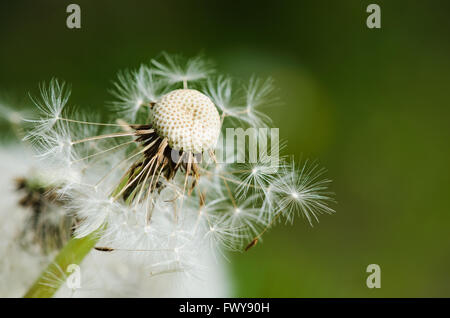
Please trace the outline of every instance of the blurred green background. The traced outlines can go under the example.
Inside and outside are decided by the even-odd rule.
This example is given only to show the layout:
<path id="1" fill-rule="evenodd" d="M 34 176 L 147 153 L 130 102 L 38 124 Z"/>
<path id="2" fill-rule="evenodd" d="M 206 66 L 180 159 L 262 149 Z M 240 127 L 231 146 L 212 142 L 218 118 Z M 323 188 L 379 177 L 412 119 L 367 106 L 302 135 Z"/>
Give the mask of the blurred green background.
<path id="1" fill-rule="evenodd" d="M 0 5 L 0 94 L 27 104 L 27 92 L 37 92 L 37 83 L 55 76 L 73 84 L 72 103 L 105 111 L 105 101 L 113 100 L 107 91 L 118 69 L 138 66 L 163 51 L 192 55 L 202 52 L 216 61 L 219 71 L 242 77 L 253 75 L 273 76 L 284 104 L 268 111 L 287 143 L 286 154 L 318 159 L 328 170 L 338 202 L 335 216 L 322 216 L 320 224 L 312 228 L 300 218 L 291 226 L 278 226 L 266 235 L 263 243 L 246 253 L 232 255 L 230 264 L 236 297 L 450 297 L 450 194 L 449 175 L 450 149 L 449 145 L 450 85 L 450 1 L 360 1 L 213 1 L 2 1 Z M 82 26 L 80 30 L 66 29 L 66 5 L 76 3 L 81 6 Z M 372 2 L 381 6 L 382 29 L 368 29 L 365 24 L 367 16 L 366 8 Z M 381 265 L 381 289 L 367 289 L 365 282 L 367 265 L 372 263 Z"/>

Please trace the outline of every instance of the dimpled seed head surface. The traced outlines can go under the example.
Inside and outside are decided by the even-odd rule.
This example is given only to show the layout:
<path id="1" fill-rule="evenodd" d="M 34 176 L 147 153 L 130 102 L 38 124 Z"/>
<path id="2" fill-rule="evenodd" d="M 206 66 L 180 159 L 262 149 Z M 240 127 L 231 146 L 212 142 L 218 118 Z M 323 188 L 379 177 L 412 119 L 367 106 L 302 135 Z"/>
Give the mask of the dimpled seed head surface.
<path id="1" fill-rule="evenodd" d="M 152 113 L 152 124 L 158 134 L 162 137 L 168 139 L 169 146 L 176 150 L 190 151 L 198 154 L 204 150 L 214 148 L 220 133 L 220 116 L 215 106 L 209 98 L 205 95 L 196 90 L 190 89 L 179 89 L 170 92 L 164 96 L 159 102 L 154 105 Z"/>

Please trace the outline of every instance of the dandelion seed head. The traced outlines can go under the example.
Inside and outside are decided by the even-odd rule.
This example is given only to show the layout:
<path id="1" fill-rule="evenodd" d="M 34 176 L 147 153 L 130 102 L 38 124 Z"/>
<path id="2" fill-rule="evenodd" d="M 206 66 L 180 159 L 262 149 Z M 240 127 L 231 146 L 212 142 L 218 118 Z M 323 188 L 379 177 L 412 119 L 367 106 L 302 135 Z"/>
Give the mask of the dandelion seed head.
<path id="1" fill-rule="evenodd" d="M 130 251 L 133 261 L 144 265 L 153 278 L 162 274 L 193 275 L 202 264 L 198 261 L 201 254 L 222 254 L 224 250 L 241 250 L 251 242 L 261 241 L 261 235 L 279 219 L 291 221 L 297 213 L 312 221 L 319 213 L 330 212 L 327 185 L 315 171 L 292 166 L 283 159 L 275 160 L 265 147 L 258 146 L 257 162 L 235 164 L 236 155 L 244 153 L 247 149 L 228 149 L 235 146 L 217 142 L 220 133 L 228 128 L 266 127 L 271 119 L 261 111 L 274 103 L 272 81 L 252 78 L 247 86 L 223 76 L 212 78 L 210 66 L 201 58 L 183 59 L 163 54 L 162 59 L 152 60 L 151 65 L 142 65 L 138 70 L 120 72 L 112 93 L 116 98 L 111 112 L 112 121 L 108 123 L 93 122 L 89 116 L 70 118 L 63 108 L 67 101 L 62 85 L 54 83 L 43 94 L 45 101 L 41 118 L 31 122 L 35 127 L 30 134 L 37 153 L 55 171 L 64 171 L 75 176 L 63 179 L 60 193 L 67 197 L 67 207 L 76 213 L 78 220 L 74 235 L 81 238 L 101 228 L 99 244 L 117 250 Z M 223 161 L 216 160 L 220 151 L 226 155 Z M 272 148 L 279 148 L 279 142 L 270 140 Z M 88 129 L 80 127 L 98 127 L 102 130 Z M 176 161 L 172 156 L 173 152 L 178 156 Z"/>
<path id="2" fill-rule="evenodd" d="M 220 120 L 218 111 L 214 105 L 208 97 L 196 90 L 188 89 L 179 89 L 166 94 L 154 107 L 152 111 L 152 122 L 159 135 L 168 139 L 168 143 L 173 149 L 178 150 L 191 151 L 195 153 L 199 153 L 205 150 L 214 148 L 216 142 L 220 132 Z"/>

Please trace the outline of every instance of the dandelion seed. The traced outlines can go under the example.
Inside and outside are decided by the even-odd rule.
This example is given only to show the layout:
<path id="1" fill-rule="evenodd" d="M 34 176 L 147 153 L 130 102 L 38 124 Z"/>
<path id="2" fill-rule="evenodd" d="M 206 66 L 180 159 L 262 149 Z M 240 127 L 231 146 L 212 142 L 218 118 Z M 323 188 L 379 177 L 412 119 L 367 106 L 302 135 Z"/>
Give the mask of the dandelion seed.
<path id="1" fill-rule="evenodd" d="M 153 105 L 165 92 L 164 84 L 161 79 L 156 78 L 153 70 L 142 64 L 137 71 L 131 71 L 127 70 L 119 73 L 117 80 L 114 84 L 114 88 L 110 91 L 113 96 L 117 98 L 112 104 L 117 112 L 124 115 L 127 118 L 131 120 L 136 120 L 142 107 Z"/>
<path id="2" fill-rule="evenodd" d="M 319 178 L 324 174 L 325 170 L 321 168 L 315 163 L 309 163 L 307 160 L 300 168 L 296 168 L 293 161 L 291 167 L 285 172 L 284 176 L 276 181 L 276 188 L 279 210 L 286 216 L 287 220 L 292 221 L 295 214 L 298 213 L 305 217 L 312 226 L 313 220 L 318 221 L 318 215 L 324 213 L 330 214 L 335 212 L 327 204 L 333 201 L 331 197 L 331 193 L 327 190 L 330 180 L 323 180 Z"/>
<path id="3" fill-rule="evenodd" d="M 239 101 L 232 99 L 237 97 L 233 93 L 233 80 L 229 77 L 219 76 L 216 78 L 209 78 L 207 82 L 204 86 L 204 89 L 207 96 L 209 96 L 216 106 L 221 110 L 224 115 L 236 116 L 243 111 L 243 107 L 239 105 Z"/>
<path id="4" fill-rule="evenodd" d="M 41 98 L 31 98 L 40 113 L 40 119 L 31 120 L 25 120 L 33 124 L 33 130 L 29 133 L 28 138 L 35 136 L 38 136 L 51 130 L 61 117 L 62 112 L 70 96 L 71 92 L 65 83 L 53 78 L 47 87 L 45 83 L 40 86 Z"/>
<path id="5" fill-rule="evenodd" d="M 170 83 L 183 83 L 185 87 L 189 82 L 196 81 L 200 79 L 203 79 L 215 71 L 211 67 L 211 63 L 208 62 L 200 56 L 194 57 L 189 59 L 185 59 L 180 56 L 171 56 L 166 53 L 162 53 L 162 61 L 154 59 L 151 61 L 153 66 L 155 67 L 154 73 L 163 77 Z"/>

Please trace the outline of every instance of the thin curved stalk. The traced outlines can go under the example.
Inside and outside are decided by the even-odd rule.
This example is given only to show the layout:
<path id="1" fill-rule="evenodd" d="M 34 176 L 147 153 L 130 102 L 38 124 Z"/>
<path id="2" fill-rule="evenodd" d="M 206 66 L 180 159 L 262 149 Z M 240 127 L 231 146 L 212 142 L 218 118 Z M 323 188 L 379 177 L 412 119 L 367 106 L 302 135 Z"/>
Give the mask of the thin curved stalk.
<path id="1" fill-rule="evenodd" d="M 73 264 L 80 265 L 83 260 L 87 255 L 95 246 L 107 225 L 105 224 L 90 234 L 82 238 L 72 238 L 59 252 L 52 263 L 50 263 L 29 289 L 24 296 L 24 298 L 51 298 L 65 282 L 68 276 L 67 272 L 68 266 Z M 119 184 L 115 191 L 120 191 L 125 186 L 126 182 Z"/>
<path id="2" fill-rule="evenodd" d="M 87 236 L 82 238 L 72 238 L 60 251 L 52 263 L 50 263 L 40 276 L 30 288 L 24 296 L 24 298 L 49 298 L 53 296 L 65 281 L 69 275 L 65 273 L 67 269 L 71 264 L 79 265 L 85 257 L 92 249 L 100 238 L 100 233 L 101 229 L 98 229 Z"/>

